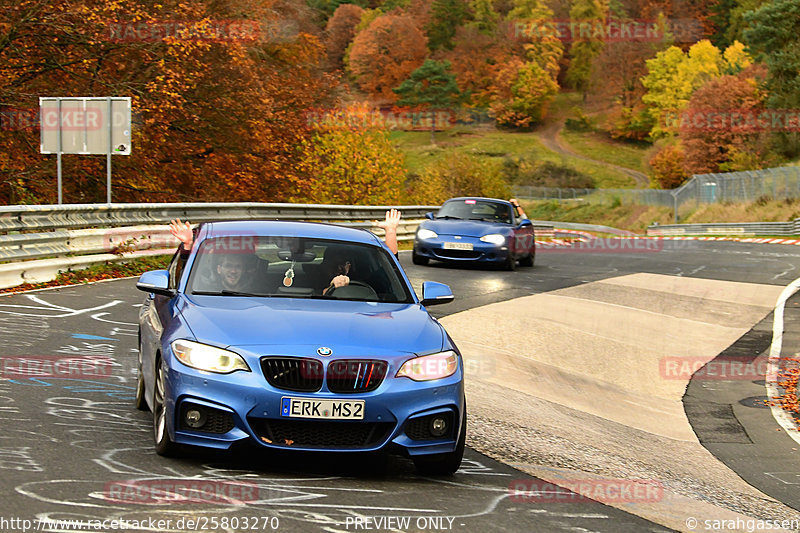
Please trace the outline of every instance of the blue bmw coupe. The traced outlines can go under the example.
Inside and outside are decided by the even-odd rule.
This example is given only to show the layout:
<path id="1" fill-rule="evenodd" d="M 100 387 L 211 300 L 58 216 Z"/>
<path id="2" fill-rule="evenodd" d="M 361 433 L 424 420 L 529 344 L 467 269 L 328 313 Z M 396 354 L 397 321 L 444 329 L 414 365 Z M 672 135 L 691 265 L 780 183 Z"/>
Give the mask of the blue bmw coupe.
<path id="1" fill-rule="evenodd" d="M 452 263 L 478 263 L 498 265 L 508 270 L 514 270 L 518 262 L 523 266 L 533 266 L 535 257 L 534 229 L 530 220 L 518 216 L 510 202 L 493 198 L 461 197 L 447 200 L 440 208 L 436 214 L 428 213 L 425 220 L 419 225 L 415 238 L 412 258 L 415 264 L 426 265 L 431 259 Z"/>
<path id="2" fill-rule="evenodd" d="M 401 266 L 382 241 L 368 231 L 325 224 L 279 221 L 238 221 L 201 224 L 191 251 L 178 250 L 167 269 L 142 274 L 136 286 L 148 294 L 139 316 L 139 351 L 136 407 L 152 410 L 155 448 L 160 455 L 173 455 L 184 445 L 226 449 L 242 441 L 273 449 L 339 452 L 399 452 L 412 458 L 418 471 L 433 474 L 455 473 L 462 460 L 466 433 L 463 361 L 459 351 L 442 326 L 426 311 L 426 306 L 450 302 L 454 296 L 446 285 L 425 281 L 419 300 Z M 345 275 L 348 284 L 333 281 Z"/>

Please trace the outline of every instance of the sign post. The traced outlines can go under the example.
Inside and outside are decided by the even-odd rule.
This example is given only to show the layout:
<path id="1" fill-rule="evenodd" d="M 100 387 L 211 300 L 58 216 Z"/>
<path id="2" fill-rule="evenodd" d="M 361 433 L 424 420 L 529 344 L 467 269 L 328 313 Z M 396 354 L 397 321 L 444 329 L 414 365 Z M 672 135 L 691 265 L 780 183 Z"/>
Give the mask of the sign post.
<path id="1" fill-rule="evenodd" d="M 107 203 L 111 204 L 111 155 L 131 155 L 131 97 L 40 97 L 40 154 L 57 154 L 58 204 L 62 203 L 62 179 L 61 158 L 62 154 L 96 155 L 107 155 Z"/>

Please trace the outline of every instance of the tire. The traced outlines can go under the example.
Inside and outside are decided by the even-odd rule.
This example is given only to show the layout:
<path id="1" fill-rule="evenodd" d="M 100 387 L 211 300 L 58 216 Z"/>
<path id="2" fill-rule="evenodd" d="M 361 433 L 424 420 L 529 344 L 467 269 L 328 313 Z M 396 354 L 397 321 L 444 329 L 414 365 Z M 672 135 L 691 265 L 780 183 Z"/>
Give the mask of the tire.
<path id="1" fill-rule="evenodd" d="M 147 411 L 148 407 L 145 398 L 145 387 L 144 378 L 142 370 L 142 355 L 141 342 L 139 345 L 138 357 L 137 380 L 135 402 L 135 406 L 138 410 Z"/>
<path id="2" fill-rule="evenodd" d="M 419 255 L 414 251 L 412 251 L 412 260 L 413 264 L 417 265 L 421 265 L 423 266 L 428 265 L 429 261 L 429 258 Z"/>
<path id="3" fill-rule="evenodd" d="M 507 258 L 502 265 L 504 270 L 510 271 L 514 271 L 516 269 L 516 265 L 517 261 L 512 253 L 509 251 Z"/>
<path id="4" fill-rule="evenodd" d="M 531 252 L 529 254 L 524 257 L 520 259 L 519 264 L 520 262 L 520 266 L 526 267 L 530 267 L 534 266 L 534 254 L 535 253 Z"/>
<path id="5" fill-rule="evenodd" d="M 466 414 L 466 402 L 464 402 L 464 411 L 462 414 L 462 420 L 461 429 L 455 450 L 449 453 L 437 454 L 419 457 L 413 459 L 417 473 L 421 475 L 431 475 L 435 476 L 452 475 L 458 470 L 461 464 L 465 447 L 467 419 Z"/>
<path id="6" fill-rule="evenodd" d="M 178 445 L 171 440 L 167 426 L 167 418 L 170 414 L 164 402 L 165 382 L 164 373 L 160 359 L 156 364 L 156 373 L 154 389 L 153 408 L 153 422 L 155 450 L 157 454 L 164 456 L 173 456 L 177 454 L 178 450 Z"/>

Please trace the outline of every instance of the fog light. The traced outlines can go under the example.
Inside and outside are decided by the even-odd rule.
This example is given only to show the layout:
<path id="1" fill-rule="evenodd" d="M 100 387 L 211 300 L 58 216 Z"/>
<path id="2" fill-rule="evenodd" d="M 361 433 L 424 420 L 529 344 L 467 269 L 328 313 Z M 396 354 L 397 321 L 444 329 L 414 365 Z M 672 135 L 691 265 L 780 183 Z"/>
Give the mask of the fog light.
<path id="1" fill-rule="evenodd" d="M 195 429 L 200 428 L 204 426 L 206 422 L 206 418 L 205 413 L 197 409 L 188 409 L 185 414 L 185 421 L 188 426 Z"/>
<path id="2" fill-rule="evenodd" d="M 440 417 L 435 417 L 437 418 L 433 418 L 430 424 L 430 431 L 433 436 L 437 437 L 441 437 L 446 433 L 447 429 L 447 423 L 445 419 Z"/>

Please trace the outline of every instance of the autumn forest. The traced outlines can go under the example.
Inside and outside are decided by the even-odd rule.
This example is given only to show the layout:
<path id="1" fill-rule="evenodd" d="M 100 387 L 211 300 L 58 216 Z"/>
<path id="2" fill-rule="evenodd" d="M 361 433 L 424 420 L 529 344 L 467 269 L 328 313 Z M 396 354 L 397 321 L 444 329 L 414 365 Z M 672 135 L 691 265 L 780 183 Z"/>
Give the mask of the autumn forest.
<path id="1" fill-rule="evenodd" d="M 441 132 L 506 134 L 516 142 L 549 126 L 557 115 L 573 132 L 589 131 L 620 147 L 630 146 L 642 152 L 650 187 L 675 188 L 692 174 L 765 168 L 797 161 L 800 151 L 800 2 L 789 0 L 201 0 L 74 0 L 65 2 L 0 0 L 0 204 L 56 203 L 55 156 L 39 154 L 38 104 L 41 96 L 130 96 L 133 102 L 132 155 L 114 157 L 114 202 L 241 201 L 364 204 L 435 203 L 453 194 L 506 195 L 522 163 L 504 157 L 484 158 L 448 148 Z M 105 156 L 63 156 L 64 202 L 88 203 L 105 201 Z M 398 140 L 404 131 L 417 131 L 438 154 L 430 164 L 412 165 Z"/>

